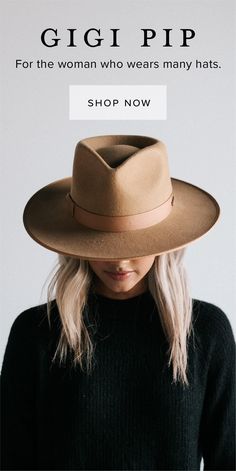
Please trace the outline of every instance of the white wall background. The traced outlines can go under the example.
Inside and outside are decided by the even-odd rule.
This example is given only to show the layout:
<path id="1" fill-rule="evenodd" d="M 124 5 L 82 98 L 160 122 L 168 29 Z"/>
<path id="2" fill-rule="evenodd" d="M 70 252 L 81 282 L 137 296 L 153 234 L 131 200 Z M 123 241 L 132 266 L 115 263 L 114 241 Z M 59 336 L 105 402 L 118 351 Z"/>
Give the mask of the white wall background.
<path id="1" fill-rule="evenodd" d="M 22 1 L 3 1 L 1 34 L 2 58 L 1 174 L 1 343 L 0 357 L 2 358 L 11 324 L 16 316 L 24 309 L 45 301 L 45 295 L 41 296 L 41 289 L 56 259 L 56 255 L 36 244 L 25 232 L 22 221 L 23 209 L 30 196 L 41 187 L 52 181 L 71 175 L 74 148 L 77 141 L 85 137 L 102 134 L 143 134 L 161 139 L 166 143 L 169 151 L 169 161 L 172 176 L 191 182 L 212 193 L 219 202 L 222 210 L 221 219 L 211 232 L 188 248 L 186 258 L 193 296 L 217 304 L 226 312 L 235 331 L 235 163 L 235 117 L 233 108 L 235 97 L 233 63 L 235 57 L 233 1 L 214 0 L 168 1 L 120 1 L 115 3 L 103 0 L 99 2 L 59 1 Z M 167 121 L 69 121 L 69 84 L 167 84 L 168 116 Z M 35 60 L 41 58 L 47 59 L 98 60 L 113 58 L 117 60 L 135 59 L 148 60 L 219 60 L 222 69 L 180 71 L 144 70 L 41 70 L 15 70 L 16 58 Z M 178 43 L 179 37 L 178 28 L 190 27 L 198 32 L 191 48 L 186 49 L 176 47 L 164 49 L 158 39 L 150 49 L 138 48 L 138 29 L 147 27 L 157 29 L 160 35 L 162 28 L 173 28 L 173 37 Z M 62 37 L 66 37 L 66 28 L 79 28 L 79 47 L 69 49 L 64 46 L 48 49 L 42 46 L 39 39 L 41 31 L 48 27 L 57 27 Z M 83 31 L 91 27 L 102 28 L 105 37 L 109 37 L 109 28 L 121 28 L 121 48 L 109 48 L 108 44 L 98 49 L 85 47 L 81 40 Z"/>

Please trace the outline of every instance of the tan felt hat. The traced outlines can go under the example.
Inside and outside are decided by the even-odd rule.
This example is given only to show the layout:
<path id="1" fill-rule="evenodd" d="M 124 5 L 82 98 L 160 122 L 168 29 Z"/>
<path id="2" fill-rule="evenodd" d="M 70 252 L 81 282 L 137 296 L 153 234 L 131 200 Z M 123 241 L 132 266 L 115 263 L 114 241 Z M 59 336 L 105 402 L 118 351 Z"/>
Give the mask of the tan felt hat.
<path id="1" fill-rule="evenodd" d="M 47 248 L 58 253 L 89 260 L 110 260 L 129 259 L 168 252 L 181 248 L 200 237 L 212 228 L 219 216 L 220 209 L 215 199 L 205 191 L 191 184 L 170 177 L 166 147 L 162 142 L 150 137 L 126 135 L 111 135 L 87 138 L 78 143 L 75 150 L 73 169 L 73 176 L 52 183 L 41 189 L 31 197 L 24 210 L 24 225 L 30 236 L 37 242 Z"/>

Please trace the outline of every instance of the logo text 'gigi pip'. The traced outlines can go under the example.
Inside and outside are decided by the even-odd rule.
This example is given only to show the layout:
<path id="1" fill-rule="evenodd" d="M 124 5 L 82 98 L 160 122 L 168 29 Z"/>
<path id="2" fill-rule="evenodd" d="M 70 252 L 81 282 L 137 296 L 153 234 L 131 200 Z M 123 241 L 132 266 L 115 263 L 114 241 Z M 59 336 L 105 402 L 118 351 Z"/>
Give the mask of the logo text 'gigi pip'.
<path id="1" fill-rule="evenodd" d="M 104 36 L 100 29 L 95 28 L 91 28 L 82 33 L 76 28 L 68 28 L 60 34 L 57 28 L 46 28 L 41 35 L 41 41 L 44 46 L 49 48 L 58 47 L 59 44 L 69 48 L 77 47 L 83 43 L 87 46 L 92 48 L 101 47 L 105 43 L 109 41 L 108 47 L 120 47 L 119 41 L 121 32 L 120 28 L 113 28 L 109 29 L 109 39 L 102 37 Z M 191 28 L 181 28 L 173 32 L 173 28 L 165 28 L 158 30 L 146 28 L 142 28 L 139 30 L 140 34 L 140 38 L 139 47 L 150 47 L 158 42 L 159 42 L 162 47 L 171 47 L 175 46 L 182 47 L 190 47 L 191 41 L 195 36 L 195 30 Z M 175 36 L 175 40 L 174 42 L 173 36 Z"/>

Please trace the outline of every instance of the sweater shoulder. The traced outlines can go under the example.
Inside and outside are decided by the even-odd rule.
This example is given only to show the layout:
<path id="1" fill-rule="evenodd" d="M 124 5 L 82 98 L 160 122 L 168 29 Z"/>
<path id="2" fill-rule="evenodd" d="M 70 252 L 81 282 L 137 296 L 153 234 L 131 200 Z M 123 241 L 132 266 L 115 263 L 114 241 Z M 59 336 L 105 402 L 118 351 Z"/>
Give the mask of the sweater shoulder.
<path id="1" fill-rule="evenodd" d="M 49 322 L 47 314 L 47 304 L 41 304 L 27 309 L 19 314 L 14 321 L 11 327 L 7 342 L 2 365 L 1 376 L 5 378 L 14 373 L 17 378 L 20 371 L 22 374 L 22 365 L 24 364 L 25 371 L 33 371 L 35 367 L 35 355 L 46 350 L 50 343 L 51 334 Z M 56 315 L 56 306 L 53 302 L 52 311 Z"/>
<path id="2" fill-rule="evenodd" d="M 203 328 L 206 333 L 213 330 L 212 334 L 213 333 L 225 332 L 226 333 L 232 332 L 231 324 L 228 317 L 224 311 L 219 307 L 211 303 L 202 300 L 194 299 L 193 302 L 193 322 L 196 327 Z"/>
<path id="3" fill-rule="evenodd" d="M 235 339 L 231 324 L 225 312 L 219 307 L 211 303 L 195 299 L 193 301 L 193 325 L 194 339 L 198 346 L 209 352 L 218 351 L 218 354 L 222 353 L 222 355 L 227 354 L 232 354 L 235 348 Z"/>
<path id="4" fill-rule="evenodd" d="M 47 310 L 47 303 L 37 305 L 29 308 L 20 313 L 15 319 L 12 325 L 11 330 L 11 334 L 19 334 L 26 335 L 44 331 L 48 331 L 50 327 Z M 51 314 L 50 318 L 52 323 L 56 322 L 58 312 L 55 300 L 53 301 L 51 307 Z"/>

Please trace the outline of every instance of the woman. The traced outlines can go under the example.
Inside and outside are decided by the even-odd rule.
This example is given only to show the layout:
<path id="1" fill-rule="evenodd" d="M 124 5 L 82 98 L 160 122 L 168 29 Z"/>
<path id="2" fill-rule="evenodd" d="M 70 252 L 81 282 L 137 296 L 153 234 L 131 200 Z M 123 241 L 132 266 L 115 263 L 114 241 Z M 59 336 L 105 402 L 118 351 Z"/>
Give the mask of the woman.
<path id="1" fill-rule="evenodd" d="M 219 206 L 213 197 L 199 188 L 169 176 L 166 150 L 164 144 L 152 138 L 140 136 L 101 136 L 83 140 L 76 147 L 72 177 L 52 183 L 37 192 L 27 204 L 24 214 L 25 228 L 37 242 L 59 254 L 59 265 L 49 286 L 48 303 L 28 310 L 19 315 L 13 324 L 5 353 L 2 371 L 2 406 L 3 436 L 2 455 L 3 469 L 158 470 L 199 470 L 202 457 L 205 469 L 223 470 L 234 469 L 234 338 L 227 316 L 218 307 L 205 302 L 191 299 L 182 262 L 184 247 L 207 232 L 219 218 Z"/>

